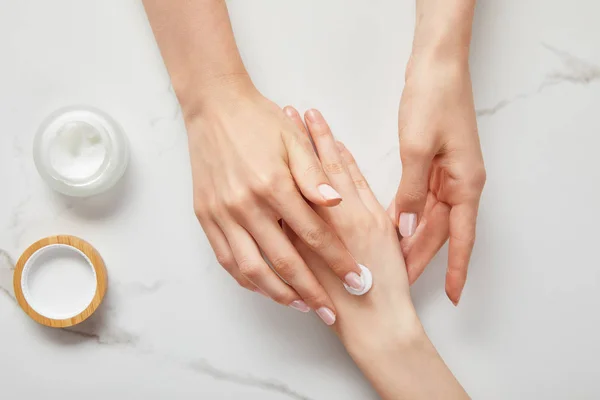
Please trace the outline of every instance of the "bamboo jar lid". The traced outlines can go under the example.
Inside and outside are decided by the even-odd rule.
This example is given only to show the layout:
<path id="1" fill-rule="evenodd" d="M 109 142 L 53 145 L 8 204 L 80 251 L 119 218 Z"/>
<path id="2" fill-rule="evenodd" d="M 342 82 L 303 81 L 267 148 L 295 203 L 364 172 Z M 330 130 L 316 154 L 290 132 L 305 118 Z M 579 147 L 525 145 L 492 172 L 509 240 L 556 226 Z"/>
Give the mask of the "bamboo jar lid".
<path id="1" fill-rule="evenodd" d="M 102 302 L 107 289 L 107 274 L 104 262 L 97 250 L 85 241 L 77 237 L 69 235 L 58 235 L 44 238 L 30 245 L 19 258 L 16 265 L 13 278 L 14 293 L 18 303 L 28 316 L 37 322 L 43 325 L 56 328 L 63 328 L 72 326 L 82 322 L 92 315 Z M 94 275 L 90 278 L 83 297 L 73 304 L 69 304 L 69 301 L 74 302 L 67 295 L 80 289 L 76 287 L 64 288 L 49 288 L 52 299 L 58 298 L 62 301 L 63 309 L 53 309 L 36 297 L 30 290 L 33 283 L 30 279 L 34 273 L 39 274 L 44 267 L 44 260 L 52 260 L 60 257 L 77 258 L 81 264 L 90 267 L 91 271 L 85 271 L 88 277 L 90 272 Z"/>

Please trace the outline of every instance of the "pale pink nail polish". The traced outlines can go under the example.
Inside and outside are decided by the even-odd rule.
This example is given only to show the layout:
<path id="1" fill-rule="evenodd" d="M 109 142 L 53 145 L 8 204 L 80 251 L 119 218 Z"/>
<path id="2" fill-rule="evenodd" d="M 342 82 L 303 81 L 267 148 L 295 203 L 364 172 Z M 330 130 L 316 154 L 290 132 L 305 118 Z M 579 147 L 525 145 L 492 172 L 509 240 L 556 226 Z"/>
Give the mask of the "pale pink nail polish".
<path id="1" fill-rule="evenodd" d="M 289 308 L 290 307 L 301 312 L 306 313 L 310 311 L 310 307 L 307 304 L 300 300 L 296 300 L 289 304 Z"/>
<path id="2" fill-rule="evenodd" d="M 285 110 L 284 111 L 287 116 L 291 118 L 293 118 L 295 116 L 294 113 L 291 108 L 287 107 L 283 109 Z"/>
<path id="3" fill-rule="evenodd" d="M 322 307 L 317 310 L 316 311 L 317 315 L 321 318 L 326 325 L 332 325 L 335 323 L 336 317 L 332 310 L 326 307 Z"/>
<path id="4" fill-rule="evenodd" d="M 323 122 L 323 117 L 321 113 L 317 110 L 315 109 L 310 109 L 306 114 L 308 121 L 314 123 L 319 123 Z"/>
<path id="5" fill-rule="evenodd" d="M 365 283 L 361 276 L 355 272 L 349 272 L 345 277 L 345 281 L 348 286 L 356 290 L 361 291 L 364 289 Z"/>
<path id="6" fill-rule="evenodd" d="M 319 192 L 325 200 L 341 200 L 342 198 L 341 196 L 334 188 L 327 184 L 322 184 L 318 186 L 318 190 Z"/>
<path id="7" fill-rule="evenodd" d="M 414 213 L 401 213 L 399 220 L 399 231 L 402 237 L 408 237 L 412 236 L 415 232 L 417 225 L 417 215 Z"/>

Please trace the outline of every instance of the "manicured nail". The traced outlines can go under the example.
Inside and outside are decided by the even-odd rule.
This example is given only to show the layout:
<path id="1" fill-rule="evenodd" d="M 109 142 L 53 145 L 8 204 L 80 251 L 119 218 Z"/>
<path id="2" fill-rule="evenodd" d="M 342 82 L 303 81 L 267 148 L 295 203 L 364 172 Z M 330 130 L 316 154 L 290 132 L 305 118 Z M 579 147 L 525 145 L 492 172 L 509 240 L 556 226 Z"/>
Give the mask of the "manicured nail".
<path id="1" fill-rule="evenodd" d="M 291 118 L 295 117 L 294 111 L 293 111 L 291 107 L 285 107 L 284 110 L 285 114 L 289 117 Z"/>
<path id="2" fill-rule="evenodd" d="M 342 198 L 341 196 L 334 188 L 327 184 L 322 184 L 318 186 L 318 190 L 319 192 L 325 200 L 341 200 Z"/>
<path id="3" fill-rule="evenodd" d="M 402 237 L 408 237 L 412 236 L 415 232 L 417 225 L 417 215 L 414 213 L 401 213 L 399 220 L 399 230 Z"/>
<path id="4" fill-rule="evenodd" d="M 332 310 L 326 307 L 322 307 L 318 309 L 317 308 L 316 312 L 326 325 L 332 325 L 335 323 L 336 317 Z"/>
<path id="5" fill-rule="evenodd" d="M 322 123 L 324 120 L 322 115 L 319 111 L 315 109 L 312 109 L 307 112 L 307 120 L 308 118 L 309 122 L 316 123 Z"/>
<path id="6" fill-rule="evenodd" d="M 307 304 L 300 300 L 296 300 L 291 303 L 288 305 L 292 308 L 301 312 L 306 313 L 310 311 L 310 307 Z"/>
<path id="7" fill-rule="evenodd" d="M 349 272 L 345 277 L 345 281 L 348 286 L 358 291 L 362 291 L 364 289 L 365 283 L 363 279 L 360 275 L 355 272 Z"/>
<path id="8" fill-rule="evenodd" d="M 257 289 L 254 289 L 254 293 L 255 292 L 261 295 L 267 297 L 265 298 L 270 298 L 266 293 L 259 288 L 255 288 Z"/>
<path id="9" fill-rule="evenodd" d="M 345 280 L 344 286 L 347 292 L 353 295 L 357 296 L 361 296 L 369 292 L 372 287 L 373 283 L 373 276 L 370 270 L 365 265 L 357 264 L 361 270 L 360 276 L 353 272 L 346 275 Z"/>

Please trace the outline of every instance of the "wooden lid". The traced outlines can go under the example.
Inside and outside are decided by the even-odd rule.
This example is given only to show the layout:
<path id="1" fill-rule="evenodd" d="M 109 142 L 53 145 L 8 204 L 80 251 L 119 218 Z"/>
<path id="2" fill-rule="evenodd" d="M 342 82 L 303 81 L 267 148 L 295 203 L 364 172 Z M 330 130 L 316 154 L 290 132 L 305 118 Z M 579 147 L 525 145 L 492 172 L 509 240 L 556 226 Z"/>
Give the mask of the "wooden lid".
<path id="1" fill-rule="evenodd" d="M 105 265 L 100 255 L 95 248 L 85 241 L 74 236 L 68 235 L 58 235 L 41 239 L 29 246 L 20 257 L 16 265 L 14 273 L 13 282 L 15 296 L 20 307 L 34 320 L 39 323 L 50 327 L 61 328 L 69 327 L 82 322 L 92 315 L 100 305 L 103 299 L 107 289 L 107 275 Z M 96 289 L 93 297 L 87 308 L 78 314 L 70 318 L 62 319 L 55 319 L 49 318 L 40 314 L 33 309 L 27 301 L 23 292 L 22 282 L 24 268 L 31 256 L 41 249 L 55 245 L 69 246 L 78 250 L 86 256 L 90 262 L 95 272 L 96 282 Z"/>

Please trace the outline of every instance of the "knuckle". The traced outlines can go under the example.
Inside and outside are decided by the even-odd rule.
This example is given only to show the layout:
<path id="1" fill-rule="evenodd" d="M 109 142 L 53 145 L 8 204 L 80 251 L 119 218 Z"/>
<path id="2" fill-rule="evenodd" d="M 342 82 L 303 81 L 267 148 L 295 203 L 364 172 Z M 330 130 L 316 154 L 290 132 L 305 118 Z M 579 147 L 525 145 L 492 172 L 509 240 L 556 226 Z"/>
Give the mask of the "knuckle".
<path id="1" fill-rule="evenodd" d="M 259 194 L 257 195 L 263 196 L 271 191 L 273 187 L 278 183 L 278 177 L 273 172 L 268 174 L 263 174 L 258 176 L 255 180 L 251 186 L 254 193 Z"/>
<path id="2" fill-rule="evenodd" d="M 354 182 L 355 187 L 358 189 L 368 189 L 369 187 L 368 182 L 363 178 L 357 178 L 353 180 Z"/>
<path id="3" fill-rule="evenodd" d="M 337 275 L 341 277 L 345 276 L 349 272 L 352 270 L 356 263 L 351 259 L 339 258 L 335 257 L 337 258 L 327 261 L 327 266 Z"/>
<path id="4" fill-rule="evenodd" d="M 274 174 L 263 175 L 258 178 L 252 187 L 253 193 L 262 198 L 270 199 L 280 193 L 289 192 L 295 188 L 289 175 L 280 173 L 272 173 Z"/>
<path id="5" fill-rule="evenodd" d="M 240 287 L 244 288 L 251 291 L 254 291 L 255 287 L 249 282 L 247 280 L 238 278 L 236 281 Z"/>
<path id="6" fill-rule="evenodd" d="M 242 261 L 239 265 L 240 273 L 251 281 L 253 281 L 260 276 L 263 272 L 263 266 L 258 263 L 251 261 Z"/>
<path id="7" fill-rule="evenodd" d="M 215 257 L 217 257 L 217 262 L 224 268 L 228 271 L 229 271 L 235 267 L 235 260 L 231 254 L 221 253 L 217 253 L 216 252 Z"/>
<path id="8" fill-rule="evenodd" d="M 327 297 L 322 290 L 311 290 L 302 296 L 303 301 L 312 308 L 316 309 L 323 305 L 327 304 Z"/>
<path id="9" fill-rule="evenodd" d="M 327 173 L 332 174 L 339 174 L 343 172 L 344 170 L 343 164 L 338 162 L 334 162 L 332 163 L 325 163 L 323 164 L 323 168 Z"/>
<path id="10" fill-rule="evenodd" d="M 224 200 L 225 208 L 237 214 L 243 213 L 254 200 L 253 195 L 247 188 L 240 188 L 232 193 L 226 198 Z"/>
<path id="11" fill-rule="evenodd" d="M 478 189 L 482 189 L 484 186 L 486 182 L 487 178 L 487 173 L 484 166 L 482 164 L 473 170 L 470 180 L 472 186 Z"/>
<path id="12" fill-rule="evenodd" d="M 427 158 L 432 154 L 432 148 L 430 144 L 426 142 L 420 141 L 410 141 L 402 144 L 400 152 L 401 153 L 401 157 L 404 161 L 419 160 Z"/>
<path id="13" fill-rule="evenodd" d="M 293 280 L 296 274 L 295 263 L 290 259 L 286 257 L 281 257 L 279 258 L 275 258 L 271 260 L 271 264 L 277 273 L 287 281 Z"/>
<path id="14" fill-rule="evenodd" d="M 286 306 L 293 301 L 288 294 L 287 294 L 283 291 L 277 291 L 269 294 L 270 297 L 276 302 L 280 304 L 286 305 Z"/>
<path id="15" fill-rule="evenodd" d="M 426 197 L 427 193 L 423 190 L 419 189 L 415 189 L 407 191 L 403 194 L 405 201 L 413 203 L 414 202 L 418 202 L 423 201 Z"/>
<path id="16" fill-rule="evenodd" d="M 317 175 L 321 175 L 323 171 L 322 170 L 321 166 L 317 163 L 312 163 L 308 165 L 305 170 L 305 176 Z"/>
<path id="17" fill-rule="evenodd" d="M 331 243 L 332 239 L 332 233 L 325 229 L 321 227 L 317 227 L 306 231 L 303 236 L 304 240 L 309 247 L 315 250 L 320 250 L 326 247 Z"/>
<path id="18" fill-rule="evenodd" d="M 201 221 L 205 220 L 208 215 L 208 208 L 205 203 L 197 201 L 196 200 L 193 207 L 194 213 L 199 221 Z"/>

